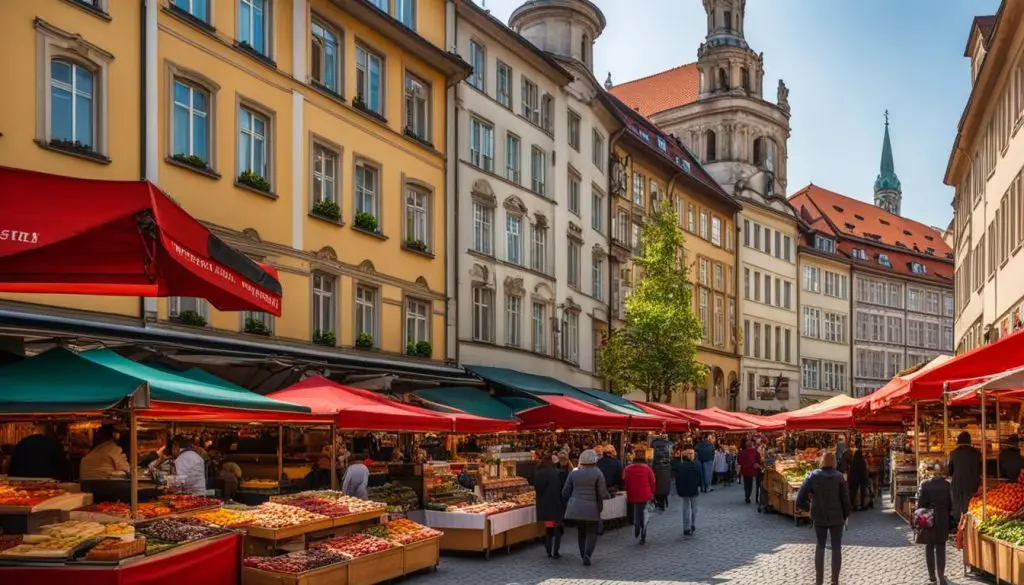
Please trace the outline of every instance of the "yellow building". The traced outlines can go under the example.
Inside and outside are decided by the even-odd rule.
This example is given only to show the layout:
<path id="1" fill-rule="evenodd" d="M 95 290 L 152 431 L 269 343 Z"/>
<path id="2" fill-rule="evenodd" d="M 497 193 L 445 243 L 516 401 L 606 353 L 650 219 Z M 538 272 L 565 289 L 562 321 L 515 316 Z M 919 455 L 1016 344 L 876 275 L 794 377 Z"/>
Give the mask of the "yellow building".
<path id="1" fill-rule="evenodd" d="M 148 321 L 147 329 L 201 337 L 289 345 L 306 352 L 309 344 L 366 349 L 381 357 L 409 353 L 435 360 L 445 360 L 445 165 L 447 88 L 470 73 L 467 63 L 443 50 L 446 6 L 439 0 L 159 0 L 149 2 L 44 0 L 6 4 L 0 30 L 8 56 L 0 126 L 0 164 L 74 176 L 151 180 L 235 248 L 278 269 L 284 292 L 282 317 L 218 312 L 201 300 L 5 296 L 4 307 L 40 313 L 59 311 L 84 319 Z"/>
<path id="2" fill-rule="evenodd" d="M 693 309 L 704 328 L 698 351 L 698 360 L 708 368 L 705 387 L 678 392 L 673 397 L 673 403 L 690 408 L 718 407 L 736 410 L 733 382 L 738 379 L 739 362 L 736 320 L 735 237 L 735 215 L 741 208 L 703 169 L 695 158 L 673 138 L 661 132 L 641 116 L 609 94 L 624 124 L 623 130 L 613 143 L 612 208 L 611 254 L 612 258 L 612 316 L 614 325 L 625 318 L 625 300 L 641 275 L 632 264 L 633 253 L 641 247 L 641 227 L 656 205 L 669 200 L 686 235 L 685 251 L 690 277 L 694 284 Z"/>

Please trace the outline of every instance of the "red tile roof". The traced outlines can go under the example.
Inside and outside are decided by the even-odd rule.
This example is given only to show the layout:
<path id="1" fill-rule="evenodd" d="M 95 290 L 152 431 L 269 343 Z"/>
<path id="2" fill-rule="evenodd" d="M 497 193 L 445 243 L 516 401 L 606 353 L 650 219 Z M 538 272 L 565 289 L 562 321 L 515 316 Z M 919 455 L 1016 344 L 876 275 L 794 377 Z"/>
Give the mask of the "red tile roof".
<path id="1" fill-rule="evenodd" d="M 938 229 L 920 223 L 888 212 L 876 206 L 811 184 L 799 191 L 788 199 L 811 230 L 838 238 L 838 250 L 853 263 L 869 263 L 873 269 L 887 270 L 907 276 L 951 283 L 953 273 L 953 255 Z M 926 275 L 912 273 L 910 269 L 910 262 L 918 262 L 926 267 Z M 868 260 L 854 260 L 852 252 L 855 247 L 866 251 Z M 888 254 L 892 267 L 888 268 L 877 263 L 879 253 Z"/>
<path id="2" fill-rule="evenodd" d="M 696 101 L 699 96 L 699 74 L 696 63 L 690 63 L 645 77 L 613 86 L 609 91 L 623 102 L 645 117 Z"/>

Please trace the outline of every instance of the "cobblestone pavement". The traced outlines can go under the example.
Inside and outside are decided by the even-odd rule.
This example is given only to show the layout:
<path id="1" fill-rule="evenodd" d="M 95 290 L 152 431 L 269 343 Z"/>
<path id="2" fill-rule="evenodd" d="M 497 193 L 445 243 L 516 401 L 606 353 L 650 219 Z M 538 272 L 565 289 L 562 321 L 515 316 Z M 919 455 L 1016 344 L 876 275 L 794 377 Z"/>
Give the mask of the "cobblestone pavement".
<path id="1" fill-rule="evenodd" d="M 496 551 L 488 562 L 477 556 L 442 556 L 440 571 L 403 581 L 410 585 L 464 584 L 469 585 L 783 585 L 814 584 L 813 554 L 815 533 L 808 526 L 795 527 L 792 519 L 778 514 L 758 515 L 755 505 L 744 505 L 741 485 L 735 485 L 700 496 L 696 536 L 682 536 L 681 506 L 674 497 L 667 512 L 651 519 L 647 544 L 641 547 L 633 540 L 631 527 L 608 532 L 598 543 L 591 568 L 580 564 L 574 529 L 567 529 L 560 560 L 547 559 L 540 543 L 515 547 L 510 554 Z M 924 585 L 928 584 L 923 545 L 913 545 L 907 525 L 889 509 L 855 513 L 844 536 L 842 585 Z M 963 573 L 960 552 L 950 546 L 947 553 L 949 582 L 956 585 L 988 583 Z M 830 551 L 825 551 L 828 568 Z"/>

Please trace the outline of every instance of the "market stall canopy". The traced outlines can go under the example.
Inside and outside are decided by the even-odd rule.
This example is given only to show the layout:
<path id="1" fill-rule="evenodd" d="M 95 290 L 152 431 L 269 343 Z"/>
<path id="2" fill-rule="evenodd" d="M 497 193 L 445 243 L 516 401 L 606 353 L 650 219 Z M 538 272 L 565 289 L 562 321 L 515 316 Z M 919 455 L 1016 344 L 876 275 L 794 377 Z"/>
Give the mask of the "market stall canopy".
<path id="1" fill-rule="evenodd" d="M 785 421 L 772 419 L 768 417 L 751 414 L 743 412 L 727 412 L 732 417 L 745 423 L 755 425 L 756 429 L 763 432 L 781 431 L 785 430 Z"/>
<path id="2" fill-rule="evenodd" d="M 636 406 L 649 414 L 666 419 L 665 427 L 665 431 L 670 432 L 687 432 L 697 427 L 697 424 L 689 418 L 659 409 L 649 403 L 637 401 Z"/>
<path id="3" fill-rule="evenodd" d="M 0 292 L 53 293 L 153 297 L 179 296 L 204 298 L 221 311 L 261 311 L 280 317 L 282 289 L 274 269 L 258 264 L 226 244 L 149 182 L 92 180 L 0 167 Z"/>
<path id="4" fill-rule="evenodd" d="M 522 422 L 522 429 L 577 429 L 600 430 L 622 430 L 627 428 L 630 422 L 630 416 L 609 412 L 595 405 L 566 396 L 551 395 L 544 398 L 546 404 L 518 412 L 517 415 Z"/>
<path id="5" fill-rule="evenodd" d="M 738 427 L 744 428 L 749 427 L 758 430 L 765 430 L 761 427 L 767 426 L 772 427 L 779 427 L 779 421 L 768 421 L 763 417 L 743 413 L 727 411 L 716 407 L 709 407 L 702 412 L 708 412 L 731 421 Z"/>
<path id="6" fill-rule="evenodd" d="M 951 405 L 977 404 L 983 391 L 988 399 L 1001 398 L 1018 400 L 1024 398 L 1024 367 L 1006 371 L 962 389 L 949 394 Z"/>
<path id="7" fill-rule="evenodd" d="M 858 399 L 845 395 L 839 395 L 823 402 L 792 413 L 785 420 L 786 430 L 800 430 L 833 431 L 855 429 L 879 431 L 902 431 L 902 419 L 898 416 L 879 416 L 865 417 L 856 415 L 856 408 L 868 398 Z"/>
<path id="8" fill-rule="evenodd" d="M 513 430 L 517 427 L 515 421 L 489 419 L 470 414 L 437 412 L 394 401 L 368 390 L 344 386 L 321 376 L 309 378 L 289 387 L 270 394 L 273 399 L 290 401 L 310 408 L 314 413 L 330 416 L 339 427 L 354 430 L 407 432 L 444 432 L 489 433 Z"/>
<path id="9" fill-rule="evenodd" d="M 890 407 L 896 404 L 907 395 L 912 380 L 949 362 L 954 357 L 950 356 L 940 355 L 930 361 L 914 371 L 900 376 L 895 376 L 881 388 L 872 393 L 859 405 L 854 409 L 860 414 L 865 414 L 869 411 L 876 412 Z"/>
<path id="10" fill-rule="evenodd" d="M 756 425 L 748 422 L 742 421 L 734 417 L 717 413 L 710 409 L 701 409 L 697 410 L 681 409 L 684 412 L 695 418 L 699 421 L 699 426 L 702 431 L 708 431 L 712 430 L 726 432 L 740 432 L 756 430 Z"/>
<path id="11" fill-rule="evenodd" d="M 889 399 L 888 404 L 902 400 L 940 400 L 944 391 L 961 389 L 981 382 L 1007 371 L 1024 367 L 1024 330 L 1006 336 L 997 341 L 951 358 L 939 365 L 922 372 L 911 380 L 909 384 Z"/>
<path id="12" fill-rule="evenodd" d="M 149 408 L 140 408 L 139 415 L 146 418 L 173 418 L 175 413 L 191 413 L 199 417 L 226 417 L 237 414 L 240 421 L 279 420 L 282 416 L 303 419 L 310 411 L 306 407 L 265 397 L 246 390 L 211 384 L 179 376 L 132 361 L 108 349 L 100 349 L 78 353 L 62 348 L 55 348 L 31 358 L 0 368 L 0 413 L 15 414 L 47 414 L 98 413 L 120 404 L 140 391 L 148 391 Z"/>
<path id="13" fill-rule="evenodd" d="M 515 421 L 515 407 L 504 401 L 480 389 L 471 387 L 448 387 L 446 388 L 429 388 L 417 390 L 411 393 L 427 407 L 443 412 L 460 412 L 497 420 Z M 542 405 L 542 402 L 529 400 L 529 407 Z"/>
<path id="14" fill-rule="evenodd" d="M 665 413 L 669 415 L 689 421 L 692 426 L 698 427 L 702 431 L 730 431 L 743 430 L 735 428 L 736 423 L 724 420 L 712 414 L 699 415 L 705 411 L 688 410 L 662 403 L 652 402 L 636 402 L 645 406 Z"/>

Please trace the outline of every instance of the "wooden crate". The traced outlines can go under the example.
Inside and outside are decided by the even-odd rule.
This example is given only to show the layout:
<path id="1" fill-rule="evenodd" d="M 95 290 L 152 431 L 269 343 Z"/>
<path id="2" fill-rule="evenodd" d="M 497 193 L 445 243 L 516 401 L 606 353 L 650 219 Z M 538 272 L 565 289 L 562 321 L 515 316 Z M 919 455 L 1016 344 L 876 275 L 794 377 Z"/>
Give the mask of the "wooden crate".
<path id="1" fill-rule="evenodd" d="M 968 516 L 964 526 L 963 541 L 963 549 L 962 551 L 964 563 L 972 567 L 980 567 L 980 560 L 978 556 L 978 533 L 972 518 Z"/>
<path id="2" fill-rule="evenodd" d="M 492 540 L 489 534 L 489 522 L 487 522 L 484 529 L 459 529 L 445 528 L 443 534 L 440 538 L 440 548 L 443 550 L 479 552 L 491 550 L 492 544 Z"/>
<path id="3" fill-rule="evenodd" d="M 1024 579 L 1024 548 L 1013 547 L 1013 578 L 1012 583 L 1021 583 Z"/>
<path id="4" fill-rule="evenodd" d="M 425 540 L 409 544 L 403 546 L 403 574 L 409 574 L 424 569 L 436 567 L 439 563 L 440 543 L 441 537 L 435 537 Z"/>
<path id="5" fill-rule="evenodd" d="M 401 546 L 353 559 L 348 562 L 348 578 L 347 585 L 372 585 L 403 576 L 403 551 Z"/>
<path id="6" fill-rule="evenodd" d="M 280 573 L 264 571 L 251 567 L 242 567 L 241 580 L 241 585 L 348 585 L 348 563 L 340 563 L 316 569 L 303 573 L 294 574 L 290 573 Z"/>
<path id="7" fill-rule="evenodd" d="M 1015 578 L 1014 569 L 1014 547 L 1007 542 L 1000 540 L 995 540 L 995 574 L 998 580 L 1013 583 Z"/>
<path id="8" fill-rule="evenodd" d="M 273 541 L 284 540 L 311 532 L 315 532 L 331 528 L 334 522 L 331 518 L 327 518 L 321 521 L 276 529 L 271 529 L 254 526 L 248 526 L 246 532 L 249 537 Z"/>
<path id="9" fill-rule="evenodd" d="M 979 567 L 982 571 L 992 575 L 996 575 L 996 541 L 990 537 L 983 534 L 979 536 L 979 558 L 980 562 Z"/>

